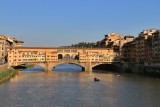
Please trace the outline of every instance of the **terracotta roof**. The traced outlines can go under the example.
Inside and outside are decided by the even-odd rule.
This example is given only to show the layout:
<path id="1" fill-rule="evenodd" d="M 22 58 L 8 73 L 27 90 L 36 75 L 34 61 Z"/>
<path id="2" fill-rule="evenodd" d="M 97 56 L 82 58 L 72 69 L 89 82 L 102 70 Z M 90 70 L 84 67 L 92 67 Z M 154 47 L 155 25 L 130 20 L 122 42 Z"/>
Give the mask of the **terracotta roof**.
<path id="1" fill-rule="evenodd" d="M 23 41 L 17 40 L 13 40 L 17 43 L 25 43 Z"/>
<path id="2" fill-rule="evenodd" d="M 53 47 L 10 47 L 8 48 L 15 49 L 71 49 L 69 50 L 77 49 L 81 49 L 84 50 L 82 49 L 89 50 L 101 50 L 112 49 L 110 48 L 67 48 Z"/>

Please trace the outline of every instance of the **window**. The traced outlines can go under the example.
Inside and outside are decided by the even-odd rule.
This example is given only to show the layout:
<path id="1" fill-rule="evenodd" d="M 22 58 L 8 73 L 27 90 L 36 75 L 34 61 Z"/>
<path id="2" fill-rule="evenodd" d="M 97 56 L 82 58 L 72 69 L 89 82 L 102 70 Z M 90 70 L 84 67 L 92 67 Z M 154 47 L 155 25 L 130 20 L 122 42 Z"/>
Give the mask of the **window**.
<path id="1" fill-rule="evenodd" d="M 77 53 L 77 50 L 71 50 L 72 53 Z"/>
<path id="2" fill-rule="evenodd" d="M 63 50 L 57 50 L 58 53 L 63 53 Z"/>
<path id="3" fill-rule="evenodd" d="M 70 50 L 64 50 L 65 53 L 70 53 Z"/>

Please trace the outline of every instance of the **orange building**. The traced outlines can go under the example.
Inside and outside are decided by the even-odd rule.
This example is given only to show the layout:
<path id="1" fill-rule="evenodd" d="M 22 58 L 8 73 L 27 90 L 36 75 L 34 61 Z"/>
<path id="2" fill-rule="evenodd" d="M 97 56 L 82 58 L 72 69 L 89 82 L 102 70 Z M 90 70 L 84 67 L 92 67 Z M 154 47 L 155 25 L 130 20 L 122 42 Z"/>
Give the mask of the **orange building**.
<path id="1" fill-rule="evenodd" d="M 135 45 L 135 41 L 131 41 L 133 42 L 127 42 L 127 43 L 123 45 L 122 50 L 122 60 L 125 62 L 131 63 L 135 63 L 136 59 L 136 54 Z"/>

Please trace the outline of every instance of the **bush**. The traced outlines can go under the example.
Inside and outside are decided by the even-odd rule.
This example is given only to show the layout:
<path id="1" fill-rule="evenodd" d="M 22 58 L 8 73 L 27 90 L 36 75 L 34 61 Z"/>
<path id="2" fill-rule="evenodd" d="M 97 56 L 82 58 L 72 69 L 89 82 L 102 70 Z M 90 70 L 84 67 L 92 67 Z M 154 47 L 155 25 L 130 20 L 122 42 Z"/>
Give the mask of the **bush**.
<path id="1" fill-rule="evenodd" d="M 1 83 L 4 79 L 8 79 L 12 77 L 16 72 L 16 70 L 12 69 L 4 69 L 6 70 L 1 70 L 0 73 L 0 79 Z"/>

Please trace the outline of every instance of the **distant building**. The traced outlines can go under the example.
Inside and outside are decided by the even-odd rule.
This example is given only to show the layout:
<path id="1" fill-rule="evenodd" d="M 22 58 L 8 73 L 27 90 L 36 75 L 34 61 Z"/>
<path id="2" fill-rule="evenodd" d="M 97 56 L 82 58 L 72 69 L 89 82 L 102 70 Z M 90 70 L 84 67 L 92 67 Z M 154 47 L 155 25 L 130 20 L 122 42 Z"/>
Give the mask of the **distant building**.
<path id="1" fill-rule="evenodd" d="M 128 42 L 130 42 L 134 40 L 134 36 L 130 36 L 129 34 L 129 36 L 125 36 L 115 33 L 109 33 L 111 34 L 103 35 L 106 37 L 102 40 L 97 42 L 97 47 L 107 48 L 111 48 L 115 51 L 113 52 L 117 52 L 120 56 L 121 54 L 121 49 L 124 44 Z"/>
<path id="2" fill-rule="evenodd" d="M 116 33 L 111 33 L 103 36 L 105 36 L 105 38 L 104 39 L 98 42 L 97 41 L 97 46 L 102 47 L 112 48 L 114 45 L 117 45 L 116 41 L 119 40 L 121 40 L 125 38 L 123 36 Z"/>
<path id="3" fill-rule="evenodd" d="M 155 66 L 159 66 L 160 64 L 160 30 L 154 29 L 150 29 L 146 30 L 143 30 L 143 31 L 139 33 L 139 35 L 134 41 L 126 43 L 122 48 L 122 57 L 123 61 L 130 63 L 133 63 L 137 65 Z"/>
<path id="4" fill-rule="evenodd" d="M 143 31 L 139 33 L 139 35 L 135 40 L 136 55 L 136 64 L 141 65 L 139 64 L 144 65 L 146 62 L 147 64 L 149 60 L 149 62 L 151 61 L 152 53 L 152 43 L 153 33 L 157 31 L 156 29 L 150 29 L 148 30 L 143 30 Z"/>
<path id="5" fill-rule="evenodd" d="M 152 40 L 152 64 L 156 65 L 160 65 L 160 30 L 156 30 L 152 35 L 153 35 Z"/>
<path id="6" fill-rule="evenodd" d="M 121 54 L 122 58 L 121 59 L 125 62 L 131 63 L 135 63 L 136 57 L 135 43 L 135 41 L 131 41 L 133 42 L 128 42 L 124 44 L 121 51 L 122 51 L 122 56 Z"/>
<path id="7" fill-rule="evenodd" d="M 5 63 L 7 60 L 7 47 L 22 47 L 22 46 L 24 42 L 23 41 L 19 41 L 14 38 L 13 38 L 9 36 L 4 35 L 0 35 L 0 63 Z"/>

